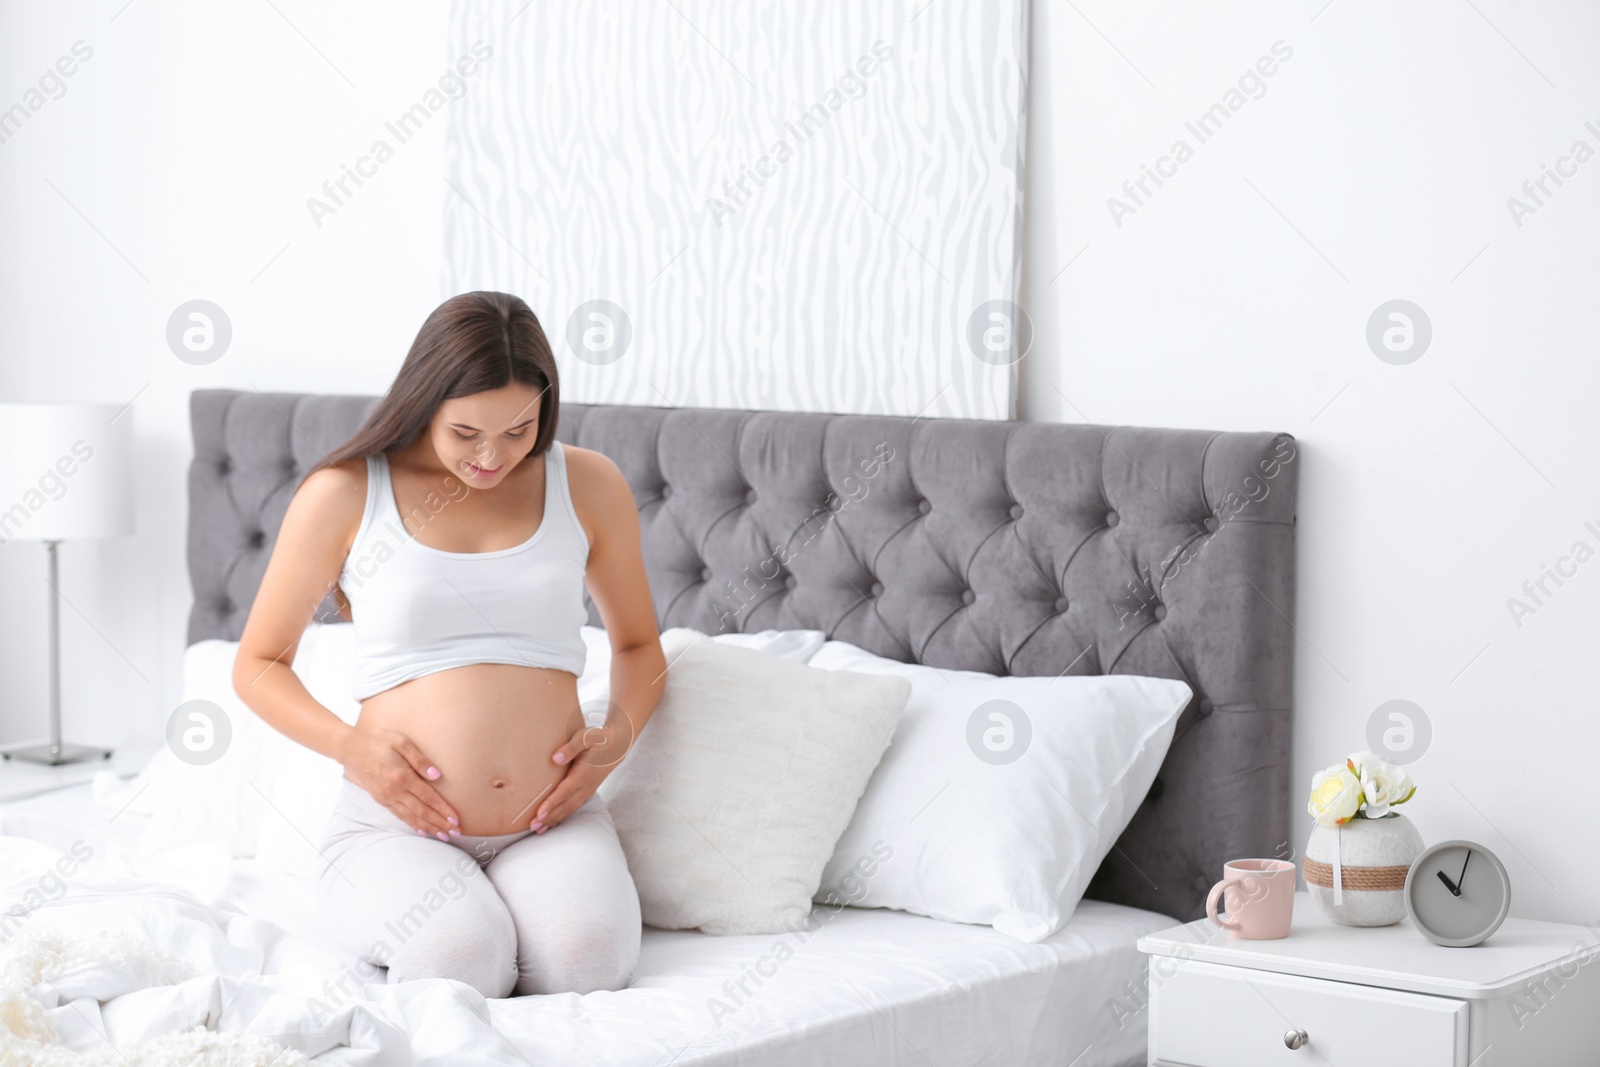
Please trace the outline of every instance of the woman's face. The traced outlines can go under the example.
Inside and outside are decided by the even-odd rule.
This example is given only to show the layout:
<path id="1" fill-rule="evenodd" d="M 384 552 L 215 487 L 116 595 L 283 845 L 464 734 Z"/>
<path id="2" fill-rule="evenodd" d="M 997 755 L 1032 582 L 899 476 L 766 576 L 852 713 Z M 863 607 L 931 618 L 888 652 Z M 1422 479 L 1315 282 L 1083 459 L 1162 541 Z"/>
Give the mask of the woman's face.
<path id="1" fill-rule="evenodd" d="M 432 445 L 443 465 L 473 488 L 489 488 L 497 484 L 531 452 L 536 436 L 543 392 L 535 386 L 513 382 L 506 387 L 442 401 L 429 429 Z"/>

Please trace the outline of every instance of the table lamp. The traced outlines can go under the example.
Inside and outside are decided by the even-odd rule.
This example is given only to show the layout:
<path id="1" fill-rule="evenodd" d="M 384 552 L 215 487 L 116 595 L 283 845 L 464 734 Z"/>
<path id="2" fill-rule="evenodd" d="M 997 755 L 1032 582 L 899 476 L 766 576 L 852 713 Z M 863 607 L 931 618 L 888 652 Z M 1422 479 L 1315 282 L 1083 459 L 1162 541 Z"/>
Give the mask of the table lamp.
<path id="1" fill-rule="evenodd" d="M 0 403 L 0 551 L 18 552 L 12 541 L 44 541 L 48 551 L 48 599 L 50 734 L 47 743 L 9 749 L 0 755 L 54 765 L 112 756 L 111 749 L 64 743 L 61 736 L 58 547 L 62 540 L 121 536 L 133 533 L 133 417 L 127 405 L 92 403 Z"/>

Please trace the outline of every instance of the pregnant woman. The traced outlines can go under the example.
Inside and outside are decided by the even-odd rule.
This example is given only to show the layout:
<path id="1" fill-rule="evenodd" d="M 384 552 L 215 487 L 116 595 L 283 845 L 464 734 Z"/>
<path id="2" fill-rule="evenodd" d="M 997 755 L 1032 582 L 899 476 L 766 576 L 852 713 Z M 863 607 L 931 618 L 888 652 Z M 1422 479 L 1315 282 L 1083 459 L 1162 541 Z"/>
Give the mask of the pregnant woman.
<path id="1" fill-rule="evenodd" d="M 387 967 L 387 982 L 443 976 L 467 982 L 486 997 L 620 989 L 630 982 L 640 948 L 639 900 L 608 811 L 596 789 L 629 748 L 661 699 L 665 665 L 641 553 L 638 515 L 629 485 L 607 456 L 555 440 L 559 406 L 557 367 L 539 321 L 521 298 L 478 291 L 446 300 L 423 324 L 394 382 L 361 428 L 306 475 L 292 498 L 242 636 L 233 681 L 240 697 L 274 729 L 343 765 L 340 799 L 320 843 L 319 904 L 352 950 L 368 965 Z M 329 590 L 356 634 L 355 694 L 362 707 L 353 727 L 314 700 L 289 666 L 304 630 Z M 584 665 L 585 584 L 603 619 L 613 651 L 610 700 L 602 714 L 580 708 L 576 680 Z"/>

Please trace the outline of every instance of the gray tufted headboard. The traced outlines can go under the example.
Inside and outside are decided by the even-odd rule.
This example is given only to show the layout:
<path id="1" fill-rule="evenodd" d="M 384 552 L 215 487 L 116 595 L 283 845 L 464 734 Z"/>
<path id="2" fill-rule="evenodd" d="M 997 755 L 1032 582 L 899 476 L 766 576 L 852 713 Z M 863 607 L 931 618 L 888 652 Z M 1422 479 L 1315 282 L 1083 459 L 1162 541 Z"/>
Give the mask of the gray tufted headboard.
<path id="1" fill-rule="evenodd" d="M 1194 919 L 1227 858 L 1276 855 L 1287 840 L 1297 452 L 1289 435 L 733 410 L 567 405 L 557 434 L 563 442 L 607 453 L 625 473 L 640 509 L 646 563 L 660 625 L 718 629 L 813 628 L 886 656 L 938 666 L 1017 675 L 1132 673 L 1185 679 L 1195 692 L 1155 786 L 1093 880 L 1088 895 Z M 190 471 L 189 568 L 195 596 L 187 638 L 238 640 L 289 500 L 304 470 L 356 430 L 377 397 L 199 390 L 190 399 L 195 454 Z M 337 619 L 330 597 L 320 618 Z"/>

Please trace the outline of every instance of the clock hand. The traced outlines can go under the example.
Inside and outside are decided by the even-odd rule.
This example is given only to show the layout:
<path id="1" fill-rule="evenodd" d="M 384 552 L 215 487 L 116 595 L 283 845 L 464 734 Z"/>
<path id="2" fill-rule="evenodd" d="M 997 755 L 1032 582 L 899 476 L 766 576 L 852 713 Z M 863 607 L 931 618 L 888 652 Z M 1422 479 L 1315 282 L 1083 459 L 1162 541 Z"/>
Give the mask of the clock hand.
<path id="1" fill-rule="evenodd" d="M 1438 877 L 1446 886 L 1453 895 L 1458 897 L 1461 895 L 1460 890 L 1455 883 L 1453 883 L 1443 871 L 1439 869 L 1436 873 Z"/>
<path id="2" fill-rule="evenodd" d="M 1464 874 L 1473 851 L 1469 849 L 1463 864 L 1463 868 L 1456 881 L 1458 889 L 1457 895 L 1459 895 L 1459 887 L 1464 879 Z"/>

